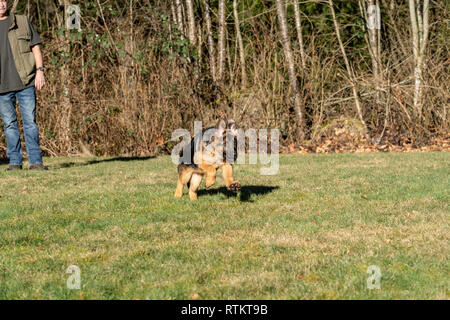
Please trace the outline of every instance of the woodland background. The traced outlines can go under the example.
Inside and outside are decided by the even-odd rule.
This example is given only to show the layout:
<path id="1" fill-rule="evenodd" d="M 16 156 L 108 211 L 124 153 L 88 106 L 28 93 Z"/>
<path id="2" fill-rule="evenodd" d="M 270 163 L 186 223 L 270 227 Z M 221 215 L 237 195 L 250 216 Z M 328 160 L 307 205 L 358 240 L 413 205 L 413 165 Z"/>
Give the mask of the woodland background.
<path id="1" fill-rule="evenodd" d="M 242 128 L 280 128 L 282 137 L 283 151 L 328 152 L 433 148 L 449 150 L 449 22 L 450 2 L 421 0 L 398 1 L 388 0 L 315 1 L 267 0 L 150 0 L 146 1 L 128 0 L 69 1 L 65 0 L 18 0 L 16 13 L 27 14 L 42 37 L 47 86 L 38 95 L 38 121 L 44 153 L 49 156 L 86 155 L 122 155 L 139 156 L 169 152 L 175 143 L 170 141 L 172 131 L 178 128 L 192 129 L 194 120 L 202 120 L 205 125 L 215 123 L 219 117 L 233 117 Z M 64 14 L 71 4 L 79 5 L 81 15 L 81 30 L 67 30 L 65 26 L 71 14 Z M 372 4 L 381 7 L 381 30 L 367 29 L 368 9 Z M 0 155 L 5 156 L 6 144 L 3 132 L 0 136 Z"/>

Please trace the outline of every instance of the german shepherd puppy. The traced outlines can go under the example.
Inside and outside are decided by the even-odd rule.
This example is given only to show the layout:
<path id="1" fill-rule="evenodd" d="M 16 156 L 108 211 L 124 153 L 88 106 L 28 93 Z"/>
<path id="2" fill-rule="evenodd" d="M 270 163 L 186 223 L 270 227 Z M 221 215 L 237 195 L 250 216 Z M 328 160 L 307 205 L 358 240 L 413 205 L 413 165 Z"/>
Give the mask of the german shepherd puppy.
<path id="1" fill-rule="evenodd" d="M 236 192 L 241 188 L 239 181 L 234 180 L 232 163 L 237 159 L 237 129 L 234 120 L 228 120 L 228 123 L 221 119 L 216 127 L 209 128 L 203 131 L 203 138 L 192 139 L 190 143 L 183 148 L 180 157 L 180 163 L 178 166 L 178 179 L 175 197 L 182 197 L 184 185 L 187 184 L 189 191 L 190 200 L 197 200 L 197 192 L 204 175 L 206 177 L 205 186 L 208 188 L 215 184 L 217 169 L 222 168 L 222 173 L 228 190 Z M 186 159 L 182 156 L 188 154 L 190 150 L 190 158 Z"/>

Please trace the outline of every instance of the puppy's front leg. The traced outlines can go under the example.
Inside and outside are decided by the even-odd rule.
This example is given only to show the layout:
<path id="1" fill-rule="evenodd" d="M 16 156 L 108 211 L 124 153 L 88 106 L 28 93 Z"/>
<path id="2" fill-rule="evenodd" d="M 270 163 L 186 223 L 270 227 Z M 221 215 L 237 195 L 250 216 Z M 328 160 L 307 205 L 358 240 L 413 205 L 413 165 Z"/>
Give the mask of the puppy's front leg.
<path id="1" fill-rule="evenodd" d="M 224 180 L 228 190 L 233 191 L 238 191 L 241 187 L 239 181 L 235 181 L 233 175 L 233 168 L 231 164 L 225 163 L 222 167 L 222 171 Z"/>
<path id="2" fill-rule="evenodd" d="M 216 180 L 216 175 L 217 171 L 215 167 L 211 165 L 203 163 L 199 167 L 205 172 L 206 176 L 205 187 L 208 188 L 209 188 L 215 184 Z"/>

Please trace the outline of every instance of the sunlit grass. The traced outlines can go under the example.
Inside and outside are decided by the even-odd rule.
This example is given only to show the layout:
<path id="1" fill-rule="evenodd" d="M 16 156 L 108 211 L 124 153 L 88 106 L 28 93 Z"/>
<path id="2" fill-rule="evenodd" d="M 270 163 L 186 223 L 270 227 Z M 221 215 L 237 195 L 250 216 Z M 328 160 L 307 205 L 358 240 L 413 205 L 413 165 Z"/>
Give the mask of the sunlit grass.
<path id="1" fill-rule="evenodd" d="M 259 166 L 245 165 L 236 166 L 236 176 L 244 187 L 237 195 L 226 193 L 221 176 L 212 190 L 201 190 L 198 202 L 191 202 L 186 194 L 182 199 L 173 199 L 176 183 L 176 169 L 168 157 L 126 160 L 119 158 L 74 158 L 46 159 L 50 172 L 5 172 L 6 164 L 0 166 L 0 298 L 101 299 L 189 299 L 197 295 L 201 299 L 318 299 L 449 298 L 449 228 L 450 157 L 448 153 L 417 153 L 413 154 L 281 155 L 279 175 L 273 176 L 259 176 Z M 66 286 L 68 265 L 78 265 L 81 270 L 81 290 L 69 290 Z M 380 290 L 367 290 L 367 268 L 371 265 L 378 265 L 382 273 Z"/>

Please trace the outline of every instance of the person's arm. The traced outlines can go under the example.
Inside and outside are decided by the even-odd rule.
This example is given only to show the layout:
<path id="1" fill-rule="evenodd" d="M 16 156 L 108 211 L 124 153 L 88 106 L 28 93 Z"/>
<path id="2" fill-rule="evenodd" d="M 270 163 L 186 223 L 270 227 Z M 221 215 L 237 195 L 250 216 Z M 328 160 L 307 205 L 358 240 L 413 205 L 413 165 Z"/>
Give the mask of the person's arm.
<path id="1" fill-rule="evenodd" d="M 43 67 L 43 59 L 40 47 L 40 45 L 34 45 L 32 48 L 32 52 L 34 56 L 36 67 L 37 68 Z M 44 72 L 40 70 L 37 70 L 35 80 L 35 86 L 37 90 L 41 90 L 44 86 L 45 85 L 45 81 Z"/>

